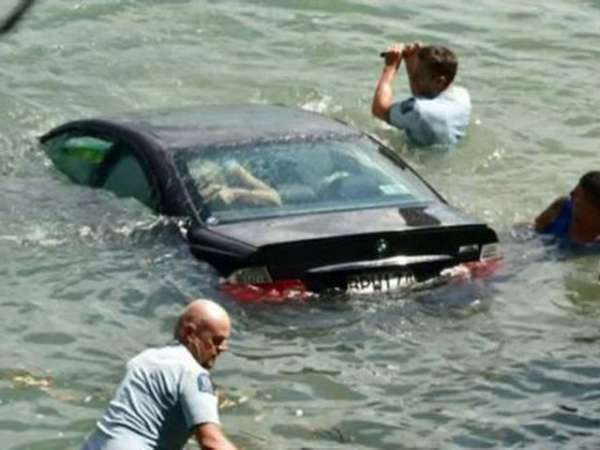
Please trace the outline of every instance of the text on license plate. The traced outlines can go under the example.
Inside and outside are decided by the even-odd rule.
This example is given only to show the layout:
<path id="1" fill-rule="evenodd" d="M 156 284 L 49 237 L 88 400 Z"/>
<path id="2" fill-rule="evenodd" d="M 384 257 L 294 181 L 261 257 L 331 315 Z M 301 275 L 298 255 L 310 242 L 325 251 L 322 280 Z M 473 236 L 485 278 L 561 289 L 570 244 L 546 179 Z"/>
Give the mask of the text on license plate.
<path id="1" fill-rule="evenodd" d="M 412 285 L 417 281 L 411 272 L 374 272 L 370 273 L 352 275 L 347 277 L 347 291 L 355 293 L 367 293 L 386 292 L 404 289 Z"/>

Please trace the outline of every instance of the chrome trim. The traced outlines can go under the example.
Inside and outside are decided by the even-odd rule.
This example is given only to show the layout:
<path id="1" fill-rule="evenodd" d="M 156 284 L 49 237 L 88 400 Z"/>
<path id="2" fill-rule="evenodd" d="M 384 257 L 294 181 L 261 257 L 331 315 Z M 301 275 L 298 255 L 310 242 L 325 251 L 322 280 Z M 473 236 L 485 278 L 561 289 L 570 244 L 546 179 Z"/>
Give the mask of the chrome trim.
<path id="1" fill-rule="evenodd" d="M 416 256 L 396 256 L 383 259 L 351 262 L 318 267 L 308 270 L 307 273 L 316 274 L 332 272 L 344 270 L 367 269 L 377 268 L 389 266 L 398 266 L 402 267 L 416 264 L 429 262 L 444 261 L 453 259 L 452 255 L 420 255 Z"/>

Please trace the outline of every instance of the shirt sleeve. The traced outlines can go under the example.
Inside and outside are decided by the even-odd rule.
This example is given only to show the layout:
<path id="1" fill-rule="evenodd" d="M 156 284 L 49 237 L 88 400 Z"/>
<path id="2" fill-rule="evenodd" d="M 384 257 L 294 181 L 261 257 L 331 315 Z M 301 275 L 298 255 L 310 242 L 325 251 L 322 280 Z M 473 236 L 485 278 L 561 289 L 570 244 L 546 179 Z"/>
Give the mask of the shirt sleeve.
<path id="1" fill-rule="evenodd" d="M 220 424 L 218 412 L 218 400 L 213 388 L 212 383 L 207 373 L 191 371 L 184 375 L 181 386 L 181 404 L 186 424 L 190 428 L 205 423 L 211 423 Z"/>
<path id="2" fill-rule="evenodd" d="M 402 129 L 409 129 L 414 127 L 419 122 L 419 115 L 415 108 L 415 98 L 412 97 L 401 102 L 392 103 L 388 115 L 388 122 L 395 127 Z"/>

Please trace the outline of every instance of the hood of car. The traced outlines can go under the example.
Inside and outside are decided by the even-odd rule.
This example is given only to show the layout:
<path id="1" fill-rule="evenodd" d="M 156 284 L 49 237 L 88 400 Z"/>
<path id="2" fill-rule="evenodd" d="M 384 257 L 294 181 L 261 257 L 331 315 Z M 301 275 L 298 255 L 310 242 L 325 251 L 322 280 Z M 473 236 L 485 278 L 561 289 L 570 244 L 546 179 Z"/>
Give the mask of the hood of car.
<path id="1" fill-rule="evenodd" d="M 468 225 L 480 225 L 480 222 L 443 203 L 437 203 L 429 205 L 402 209 L 395 207 L 367 209 L 348 211 L 322 213 L 280 218 L 265 219 L 227 224 L 221 224 L 209 228 L 214 232 L 255 247 L 261 247 L 296 241 L 306 241 L 358 235 L 394 232 L 424 228 L 438 228 Z"/>

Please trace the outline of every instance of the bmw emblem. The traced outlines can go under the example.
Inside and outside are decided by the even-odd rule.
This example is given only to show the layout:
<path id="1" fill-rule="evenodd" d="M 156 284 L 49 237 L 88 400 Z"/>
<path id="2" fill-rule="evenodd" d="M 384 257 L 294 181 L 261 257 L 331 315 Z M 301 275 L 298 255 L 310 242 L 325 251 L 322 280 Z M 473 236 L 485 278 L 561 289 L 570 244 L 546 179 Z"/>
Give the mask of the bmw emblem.
<path id="1" fill-rule="evenodd" d="M 387 253 L 388 249 L 388 244 L 386 240 L 384 239 L 379 239 L 376 243 L 376 250 L 378 257 L 382 257 Z"/>

